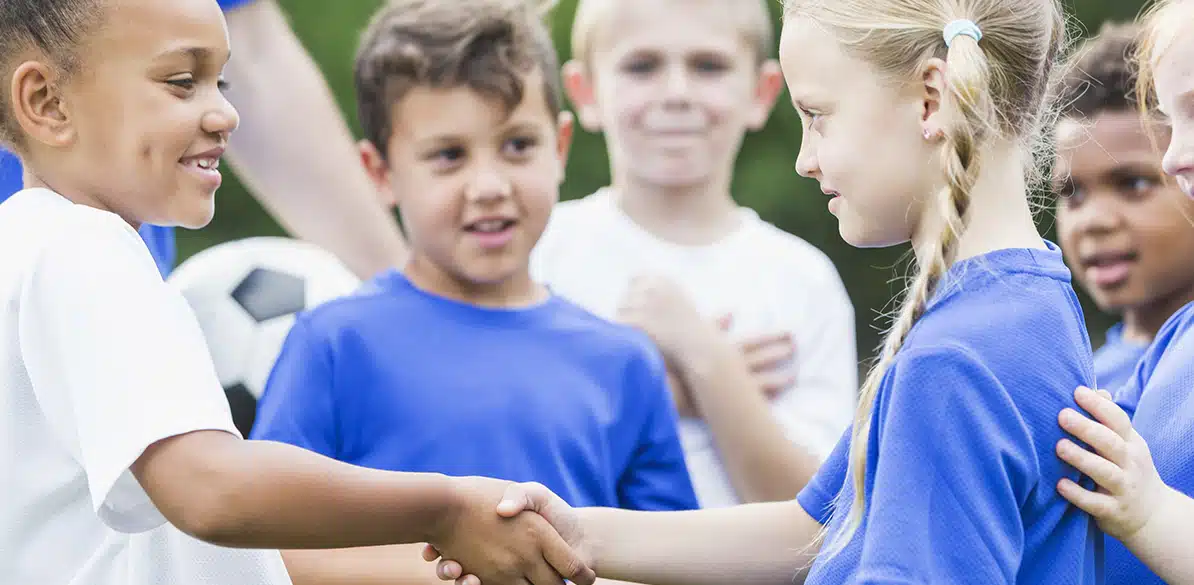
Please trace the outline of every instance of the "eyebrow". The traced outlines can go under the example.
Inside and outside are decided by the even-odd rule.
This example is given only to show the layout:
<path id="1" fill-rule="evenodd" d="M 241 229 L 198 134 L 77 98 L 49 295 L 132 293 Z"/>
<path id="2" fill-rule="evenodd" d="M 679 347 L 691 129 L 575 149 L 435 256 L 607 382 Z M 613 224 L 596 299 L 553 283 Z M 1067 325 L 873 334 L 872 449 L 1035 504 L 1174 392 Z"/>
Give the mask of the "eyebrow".
<path id="1" fill-rule="evenodd" d="M 206 47 L 183 47 L 162 52 L 157 58 L 162 59 L 173 57 L 185 57 L 197 62 L 212 61 L 216 59 L 216 52 Z M 231 54 L 227 55 L 230 59 Z"/>

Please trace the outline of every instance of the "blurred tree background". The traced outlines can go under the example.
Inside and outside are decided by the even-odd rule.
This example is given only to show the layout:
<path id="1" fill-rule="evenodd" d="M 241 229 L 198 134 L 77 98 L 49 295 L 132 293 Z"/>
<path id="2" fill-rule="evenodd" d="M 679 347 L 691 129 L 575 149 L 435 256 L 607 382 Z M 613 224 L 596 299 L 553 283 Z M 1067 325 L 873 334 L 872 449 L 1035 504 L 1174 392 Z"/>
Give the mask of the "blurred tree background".
<path id="1" fill-rule="evenodd" d="M 733 192 L 740 203 L 755 209 L 764 219 L 820 248 L 835 261 L 855 306 L 860 358 L 868 358 L 879 341 L 880 314 L 890 306 L 893 295 L 899 291 L 906 268 L 901 260 L 907 249 L 861 250 L 848 246 L 838 237 L 836 220 L 827 212 L 825 199 L 814 182 L 799 178 L 792 169 L 801 134 L 799 118 L 783 94 L 765 130 L 747 137 L 738 162 Z M 322 68 L 358 137 L 352 85 L 352 61 L 359 33 L 382 0 L 279 0 L 291 19 L 295 30 Z M 228 176 L 219 194 L 217 219 L 208 227 L 199 231 L 179 230 L 180 261 L 204 248 L 229 240 L 266 235 L 285 235 L 233 176 Z M 606 184 L 609 178 L 605 147 L 602 137 L 582 132 L 576 138 L 561 195 L 563 200 L 581 197 Z M 1142 0 L 1067 0 L 1078 32 L 1092 35 L 1105 20 L 1128 20 L 1139 14 Z M 561 0 L 551 20 L 561 62 L 569 57 L 569 33 L 576 0 Z M 1100 345 L 1110 318 L 1099 313 L 1084 295 L 1083 300 L 1094 346 Z M 1040 225 L 1050 239 L 1054 238 L 1052 209 L 1042 205 L 1039 214 Z M 774 0 L 771 5 L 778 35 L 780 3 Z"/>

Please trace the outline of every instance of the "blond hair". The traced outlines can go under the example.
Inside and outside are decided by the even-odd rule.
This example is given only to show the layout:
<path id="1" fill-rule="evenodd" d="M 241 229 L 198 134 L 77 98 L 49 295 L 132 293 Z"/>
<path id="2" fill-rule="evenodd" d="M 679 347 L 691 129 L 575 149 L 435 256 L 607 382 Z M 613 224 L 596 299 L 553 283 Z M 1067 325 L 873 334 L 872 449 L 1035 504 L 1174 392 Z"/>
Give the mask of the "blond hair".
<path id="1" fill-rule="evenodd" d="M 1150 109 L 1156 106 L 1154 82 L 1154 72 L 1159 60 L 1175 41 L 1183 26 L 1189 26 L 1194 17 L 1194 0 L 1159 0 L 1144 13 L 1141 19 L 1142 24 L 1141 35 L 1133 60 L 1138 72 L 1136 83 L 1137 104 L 1142 114 L 1148 114 Z M 1193 26 L 1188 34 L 1194 34 Z"/>
<path id="2" fill-rule="evenodd" d="M 1043 152 L 1047 147 L 1040 130 L 1051 122 L 1051 99 L 1058 79 L 1054 72 L 1067 38 L 1065 15 L 1057 0 L 786 0 L 785 19 L 807 18 L 831 32 L 849 53 L 873 65 L 894 84 L 918 81 L 920 69 L 929 58 L 943 58 L 946 87 L 942 109 L 952 112 L 944 132 L 943 167 L 946 183 L 931 202 L 943 220 L 940 233 L 928 243 L 931 249 L 918 251 L 920 266 L 887 333 L 878 358 L 863 382 L 854 420 L 849 457 L 854 495 L 845 530 L 824 550 L 828 557 L 841 551 L 860 527 L 865 514 L 866 468 L 872 413 L 881 381 L 915 322 L 919 319 L 953 259 L 961 234 L 965 230 L 971 191 L 979 176 L 985 146 L 997 139 L 1020 142 L 1028 152 Z M 948 48 L 943 35 L 944 26 L 957 19 L 972 20 L 982 31 L 981 41 L 965 35 L 955 37 Z M 1026 164 L 1028 178 L 1040 182 L 1043 174 Z"/>
<path id="3" fill-rule="evenodd" d="M 578 0 L 571 34 L 572 58 L 582 63 L 591 64 L 596 47 L 599 34 L 607 28 L 608 22 L 616 12 L 620 1 L 637 2 L 649 0 Z M 761 0 L 700 0 L 707 2 L 725 2 L 733 5 L 735 18 L 729 23 L 738 30 L 755 53 L 757 63 L 761 64 L 769 58 L 773 49 L 774 39 L 773 25 L 767 3 Z"/>

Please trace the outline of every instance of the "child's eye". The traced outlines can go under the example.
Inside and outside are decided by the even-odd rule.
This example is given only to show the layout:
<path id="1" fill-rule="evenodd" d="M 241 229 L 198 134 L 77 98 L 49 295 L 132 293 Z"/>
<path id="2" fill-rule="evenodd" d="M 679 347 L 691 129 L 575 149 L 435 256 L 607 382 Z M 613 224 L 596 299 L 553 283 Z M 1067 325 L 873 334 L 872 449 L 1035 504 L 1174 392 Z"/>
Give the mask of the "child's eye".
<path id="1" fill-rule="evenodd" d="M 463 158 L 464 154 L 464 149 L 460 147 L 446 147 L 432 152 L 428 158 L 435 162 L 452 163 L 456 162 Z"/>
<path id="2" fill-rule="evenodd" d="M 1126 177 L 1120 181 L 1119 189 L 1124 193 L 1139 197 L 1146 194 L 1158 186 L 1158 182 L 1148 177 L 1140 176 Z"/>
<path id="3" fill-rule="evenodd" d="M 1069 208 L 1075 208 L 1081 205 L 1084 200 L 1084 193 L 1072 180 L 1066 180 L 1055 187 L 1056 194 L 1064 203 Z"/>
<path id="4" fill-rule="evenodd" d="M 729 66 L 722 60 L 710 58 L 702 58 L 693 62 L 693 68 L 700 73 L 718 73 L 723 72 L 729 69 Z"/>
<path id="5" fill-rule="evenodd" d="M 657 65 L 656 60 L 645 58 L 635 58 L 623 64 L 622 71 L 636 75 L 643 75 L 648 74 L 655 70 Z"/>
<path id="6" fill-rule="evenodd" d="M 515 155 L 524 155 L 538 145 L 538 139 L 534 137 L 517 137 L 509 139 L 504 146 L 507 151 Z"/>
<path id="7" fill-rule="evenodd" d="M 192 77 L 183 77 L 181 78 L 176 78 L 168 79 L 166 82 L 171 85 L 188 91 L 194 89 L 195 81 Z"/>

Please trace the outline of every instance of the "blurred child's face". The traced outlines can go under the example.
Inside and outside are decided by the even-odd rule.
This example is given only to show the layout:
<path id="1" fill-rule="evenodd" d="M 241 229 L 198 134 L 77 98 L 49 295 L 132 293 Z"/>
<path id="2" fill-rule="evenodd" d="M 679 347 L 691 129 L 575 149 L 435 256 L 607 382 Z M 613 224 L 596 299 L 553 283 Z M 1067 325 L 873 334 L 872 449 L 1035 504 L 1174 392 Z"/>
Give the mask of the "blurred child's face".
<path id="1" fill-rule="evenodd" d="M 1155 71 L 1155 87 L 1160 105 L 1172 124 L 1172 138 L 1163 160 L 1164 170 L 1177 178 L 1177 183 L 1187 196 L 1194 197 L 1194 34 L 1177 34 L 1160 58 Z M 1188 23 L 1182 30 L 1188 30 Z M 1194 9 L 1186 12 L 1194 13 Z"/>
<path id="2" fill-rule="evenodd" d="M 605 133 L 614 175 L 665 188 L 683 188 L 730 176 L 745 131 L 763 127 L 782 84 L 775 63 L 766 63 L 760 70 L 755 53 L 738 24 L 742 18 L 733 14 L 736 1 L 686 2 L 655 0 L 620 3 L 595 36 L 588 63 L 570 62 L 565 68 L 565 80 L 569 95 L 587 129 Z"/>
<path id="3" fill-rule="evenodd" d="M 230 52 L 223 14 L 214 0 L 110 0 L 105 23 L 89 41 L 82 54 L 86 60 L 77 76 L 62 90 L 72 138 L 53 149 L 44 178 L 52 188 L 77 192 L 135 224 L 143 222 L 197 228 L 209 223 L 214 211 L 214 194 L 221 181 L 217 163 L 230 133 L 238 124 L 238 116 L 219 89 L 222 70 Z"/>
<path id="4" fill-rule="evenodd" d="M 1057 205 L 1057 224 L 1059 240 L 1075 276 L 1103 311 L 1117 312 L 1160 302 L 1194 293 L 1194 271 L 1189 260 L 1194 256 L 1194 200 L 1183 197 L 1171 180 L 1167 184 L 1159 167 L 1159 160 L 1138 113 L 1131 111 L 1112 111 L 1099 114 L 1089 123 L 1065 119 L 1057 127 L 1058 162 L 1055 181 L 1060 196 Z M 1159 139 L 1168 139 L 1168 130 L 1158 124 L 1153 127 Z"/>
<path id="5" fill-rule="evenodd" d="M 415 257 L 411 266 L 432 266 L 435 279 L 446 279 L 456 287 L 488 286 L 527 283 L 529 254 L 542 233 L 557 198 L 572 127 L 568 116 L 553 117 L 543 94 L 540 73 L 526 75 L 523 102 L 507 114 L 502 105 L 466 87 L 442 89 L 415 87 L 392 107 L 393 132 L 388 144 L 388 160 L 383 160 L 371 145 L 362 144 L 365 164 L 381 190 L 397 202 Z"/>
<path id="6" fill-rule="evenodd" d="M 923 98 L 920 90 L 895 89 L 867 63 L 846 53 L 835 37 L 805 17 L 786 20 L 780 42 L 780 62 L 794 105 L 800 112 L 804 131 L 795 169 L 802 176 L 818 180 L 823 192 L 831 197 L 828 208 L 838 219 L 843 240 L 857 247 L 877 247 L 895 245 L 911 239 L 922 213 L 924 198 L 941 179 L 941 171 L 922 129 Z"/>

